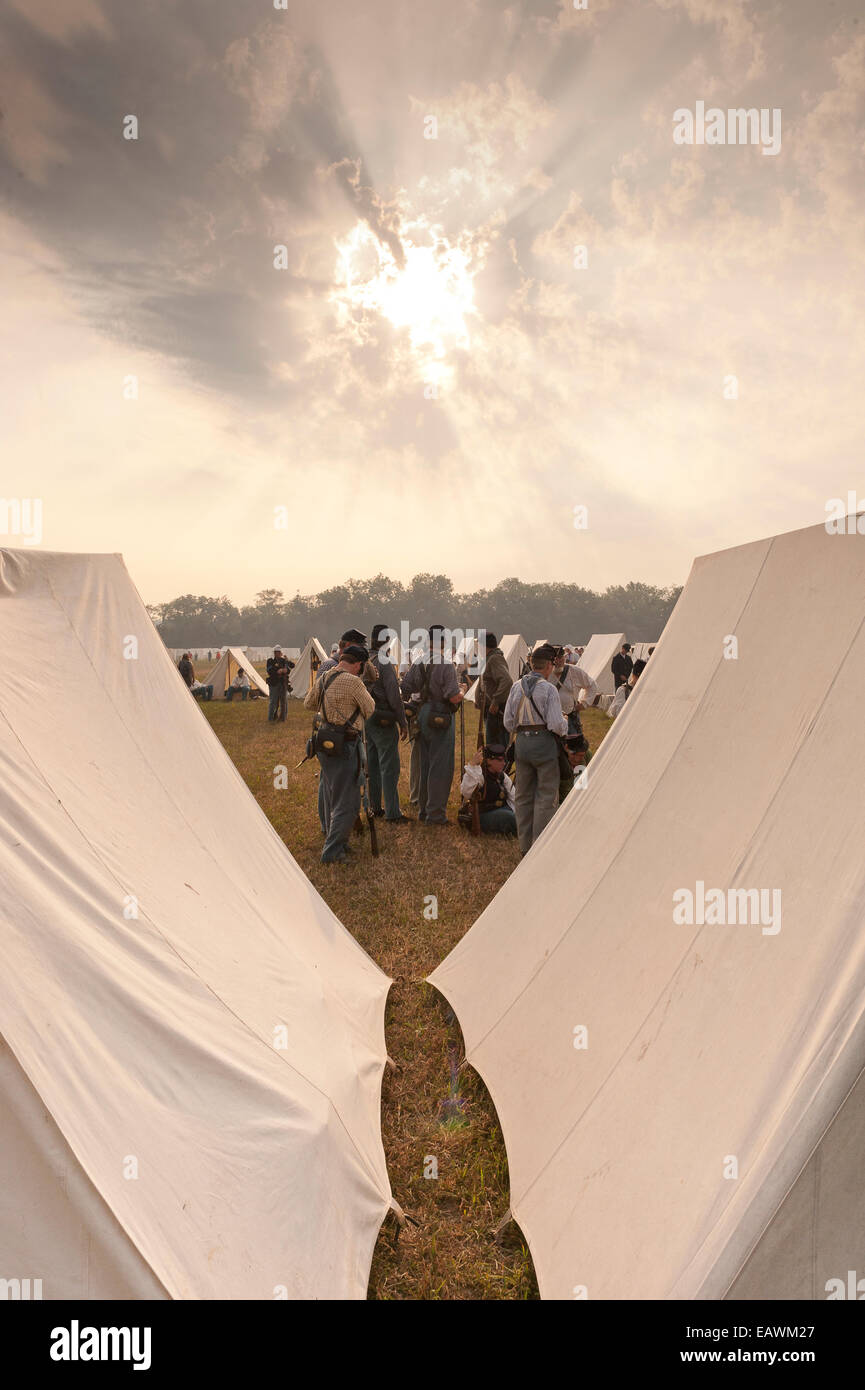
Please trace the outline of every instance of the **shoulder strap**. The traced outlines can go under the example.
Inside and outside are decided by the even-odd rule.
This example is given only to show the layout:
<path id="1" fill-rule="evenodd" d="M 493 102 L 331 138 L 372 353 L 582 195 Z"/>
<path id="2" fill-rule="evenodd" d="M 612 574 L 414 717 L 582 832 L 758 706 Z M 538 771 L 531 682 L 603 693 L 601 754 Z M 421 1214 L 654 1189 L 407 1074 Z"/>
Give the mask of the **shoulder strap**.
<path id="1" fill-rule="evenodd" d="M 429 701 L 430 695 L 430 688 L 431 672 L 427 668 L 424 662 L 419 662 L 422 673 L 421 703 L 425 703 Z"/>
<path id="2" fill-rule="evenodd" d="M 344 673 L 338 669 L 326 673 L 322 680 L 322 685 L 319 706 L 326 719 L 329 723 L 326 707 L 325 696 L 328 689 L 336 677 Z"/>
<path id="3" fill-rule="evenodd" d="M 546 723 L 533 699 L 531 691 L 526 690 L 525 682 L 528 677 L 525 676 L 520 679 L 520 685 L 523 692 L 523 699 L 520 706 L 520 713 L 521 713 L 527 699 L 535 712 L 540 723 L 544 724 Z M 533 683 L 532 690 L 536 687 L 538 677 Z"/>

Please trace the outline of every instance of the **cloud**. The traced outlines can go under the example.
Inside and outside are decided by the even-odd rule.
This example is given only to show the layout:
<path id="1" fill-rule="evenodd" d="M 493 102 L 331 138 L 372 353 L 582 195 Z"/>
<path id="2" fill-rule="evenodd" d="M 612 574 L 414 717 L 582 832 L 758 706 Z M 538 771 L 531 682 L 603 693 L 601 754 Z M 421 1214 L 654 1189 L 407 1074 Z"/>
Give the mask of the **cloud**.
<path id="1" fill-rule="evenodd" d="M 38 8 L 40 24 L 23 17 L 20 0 L 0 21 L 9 56 L 1 135 L 3 192 L 15 218 L 16 354 L 9 391 L 18 408 L 8 448 L 46 479 L 55 518 L 76 508 L 57 462 L 101 491 L 99 504 L 70 523 L 70 542 L 151 555 L 159 511 L 147 488 L 171 480 L 171 535 L 195 535 L 195 551 L 152 555 L 152 572 L 178 575 L 176 587 L 254 593 L 288 564 L 268 528 L 274 504 L 291 501 L 301 518 L 290 561 L 302 588 L 327 582 L 331 557 L 313 524 L 324 478 L 344 519 L 341 571 L 367 572 L 368 537 L 377 526 L 395 572 L 448 567 L 463 588 L 520 568 L 527 578 L 578 573 L 589 584 L 636 576 L 667 582 L 682 578 L 692 552 L 812 520 L 858 455 L 863 337 L 863 40 L 843 7 L 829 14 L 795 0 L 781 12 L 684 0 L 575 10 L 553 0 L 410 7 L 400 28 L 388 3 L 296 7 L 290 15 L 213 0 L 187 7 L 112 0 Z M 412 244 L 461 249 L 473 275 L 474 311 L 447 351 L 447 376 L 436 399 L 423 395 L 430 348 L 371 304 L 342 299 L 338 248 L 361 224 L 400 269 Z M 754 149 L 673 146 L 672 112 L 697 100 L 783 108 L 783 151 L 771 161 Z M 497 525 L 466 540 L 454 512 L 476 517 L 494 499 Z M 144 388 L 137 415 L 122 405 L 116 379 L 138 371 Z M 571 519 L 576 502 L 590 505 L 590 532 L 576 544 Z M 140 140 L 122 140 L 122 116 L 139 114 Z M 738 376 L 739 400 L 724 399 L 723 381 Z M 146 529 L 136 540 L 135 498 L 141 497 Z M 438 139 L 424 140 L 425 116 L 438 117 Z M 287 246 L 288 269 L 274 269 L 274 246 Z M 588 267 L 574 266 L 574 246 L 585 244 Z"/>
<path id="2" fill-rule="evenodd" d="M 346 158 L 328 167 L 325 175 L 333 177 L 346 192 L 348 200 L 357 210 L 359 215 L 381 241 L 388 246 L 398 267 L 402 268 L 405 264 L 405 253 L 399 234 L 400 213 L 397 199 L 385 203 L 374 189 L 361 183 L 361 161 Z"/>

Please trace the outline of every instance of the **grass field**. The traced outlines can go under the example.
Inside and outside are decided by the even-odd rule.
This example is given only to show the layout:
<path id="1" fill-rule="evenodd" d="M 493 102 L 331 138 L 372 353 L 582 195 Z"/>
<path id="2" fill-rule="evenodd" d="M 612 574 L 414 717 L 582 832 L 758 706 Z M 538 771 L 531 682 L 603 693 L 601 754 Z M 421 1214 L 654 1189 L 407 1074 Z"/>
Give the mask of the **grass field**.
<path id="1" fill-rule="evenodd" d="M 303 753 L 311 719 L 299 701 L 291 700 L 285 724 L 268 724 L 266 700 L 243 703 L 215 700 L 200 707 L 273 826 L 333 911 L 393 982 L 386 1009 L 386 1047 L 397 1068 L 385 1070 L 382 1100 L 382 1134 L 393 1195 L 412 1221 L 399 1236 L 390 1219 L 380 1233 L 372 1265 L 369 1296 L 375 1299 L 529 1299 L 538 1297 L 531 1259 L 518 1227 L 509 1225 L 497 1243 L 492 1235 L 509 1204 L 507 1159 L 496 1113 L 482 1081 L 469 1066 L 460 1067 L 464 1049 L 459 1027 L 447 1003 L 423 980 L 462 937 L 520 860 L 515 840 L 498 837 L 473 838 L 456 825 L 445 831 L 377 823 L 381 856 L 373 861 L 367 835 L 354 839 L 355 859 L 351 865 L 322 865 L 319 860 L 322 839 L 317 816 L 317 761 L 294 770 Z M 593 752 L 611 725 L 605 715 L 589 710 L 582 718 Z M 467 755 L 475 745 L 477 711 L 466 705 Z M 408 801 L 408 749 L 403 744 L 402 809 L 416 816 Z M 289 767 L 287 790 L 274 790 L 274 768 L 281 763 Z M 424 919 L 424 898 L 433 893 L 438 899 L 438 920 Z M 455 776 L 448 816 L 456 818 L 459 779 Z M 431 1158 L 436 1160 L 438 1178 L 423 1176 Z"/>

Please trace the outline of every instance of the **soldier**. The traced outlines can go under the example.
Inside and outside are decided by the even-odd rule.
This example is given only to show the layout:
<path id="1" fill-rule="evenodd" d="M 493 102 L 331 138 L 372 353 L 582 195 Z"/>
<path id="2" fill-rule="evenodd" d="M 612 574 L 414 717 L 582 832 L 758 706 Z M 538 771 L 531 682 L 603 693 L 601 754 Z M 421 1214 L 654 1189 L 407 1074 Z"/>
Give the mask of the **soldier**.
<path id="1" fill-rule="evenodd" d="M 505 748 L 503 744 L 487 744 L 476 752 L 472 759 L 465 765 L 460 788 L 462 795 L 468 802 L 475 793 L 478 798 L 479 826 L 482 833 L 516 835 L 515 803 L 513 782 L 505 772 Z"/>
<path id="2" fill-rule="evenodd" d="M 480 677 L 478 704 L 482 703 L 485 714 L 486 743 L 507 745 L 508 739 L 503 720 L 504 710 L 513 681 L 503 653 L 494 634 L 486 633 L 486 660 L 484 670 Z"/>
<path id="3" fill-rule="evenodd" d="M 362 742 L 360 720 L 368 718 L 376 707 L 360 675 L 369 657 L 366 648 L 349 643 L 343 649 L 337 666 L 321 674 L 304 699 L 304 707 L 320 712 L 323 721 L 341 733 L 343 741 L 341 750 L 330 755 L 320 746 L 316 754 L 320 767 L 320 785 L 323 790 L 325 842 L 320 856 L 323 863 L 345 862 L 350 853 L 349 838 L 360 811 Z"/>
<path id="4" fill-rule="evenodd" d="M 330 658 L 320 659 L 314 649 L 311 656 L 312 672 L 311 686 L 314 686 L 318 677 L 336 668 L 342 653 L 350 643 L 366 649 L 366 636 L 355 629 L 350 629 L 343 633 L 338 643 L 333 644 Z M 324 779 L 319 777 L 318 812 L 322 833 L 327 835 L 326 792 Z M 372 677 L 371 667 L 364 668 L 363 678 Z"/>
<path id="5" fill-rule="evenodd" d="M 405 698 L 419 693 L 421 698 L 418 717 L 420 753 L 419 823 L 429 826 L 442 826 L 450 824 L 445 813 L 453 777 L 455 740 L 454 713 L 463 698 L 453 663 L 445 658 L 442 648 L 443 625 L 434 625 L 429 629 L 430 645 L 430 662 L 425 662 L 422 657 L 413 663 L 402 679 L 402 693 Z"/>
<path id="6" fill-rule="evenodd" d="M 408 739 L 408 724 L 396 674 L 385 650 L 386 642 L 381 634 L 390 631 L 386 625 L 380 624 L 372 628 L 372 653 L 367 669 L 373 668 L 378 676 L 371 684 L 365 675 L 364 681 L 375 703 L 375 709 L 366 722 L 368 762 L 369 797 L 372 814 L 377 817 L 385 817 L 390 823 L 409 824 L 412 820 L 401 812 L 398 788 L 400 772 L 399 742 Z"/>
<path id="7" fill-rule="evenodd" d="M 266 678 L 269 689 L 269 700 L 268 721 L 285 721 L 287 713 L 287 688 L 289 672 L 294 666 L 283 654 L 280 647 L 275 647 L 273 656 L 266 661 Z"/>
<path id="8" fill-rule="evenodd" d="M 321 662 L 318 672 L 319 675 L 333 669 L 338 665 L 341 654 L 347 645 L 351 644 L 366 648 L 367 636 L 355 629 L 350 629 L 343 633 L 338 643 L 332 647 L 330 656 Z"/>
<path id="9" fill-rule="evenodd" d="M 547 643 L 534 650 L 531 656 L 531 670 L 511 687 L 504 715 L 505 729 L 515 734 L 516 774 L 515 810 L 520 851 L 525 855 L 550 821 L 557 807 L 559 783 L 559 752 L 557 739 L 567 734 L 567 721 L 562 712 L 558 691 L 550 682 L 557 650 Z"/>
<path id="10" fill-rule="evenodd" d="M 629 681 L 618 688 L 612 702 L 606 711 L 609 718 L 614 719 L 621 713 L 631 693 L 646 665 L 646 660 L 638 659 L 634 664 Z"/>
<path id="11" fill-rule="evenodd" d="M 559 805 L 573 789 L 578 779 L 586 769 L 591 757 L 588 741 L 584 736 L 577 736 L 569 735 L 563 741 L 569 769 L 566 773 L 560 766 Z"/>
<path id="12" fill-rule="evenodd" d="M 593 702 L 598 693 L 597 685 L 591 676 L 577 664 L 566 662 L 564 648 L 559 648 L 550 682 L 555 685 L 559 693 L 561 708 L 568 721 L 568 733 L 579 737 L 583 733 L 580 717 L 580 710 Z M 586 692 L 587 700 L 580 699 L 582 691 Z"/>
<path id="13" fill-rule="evenodd" d="M 611 669 L 614 679 L 616 690 L 621 685 L 627 685 L 633 668 L 633 663 L 630 654 L 630 644 L 623 643 L 620 651 L 615 654 L 611 663 Z"/>

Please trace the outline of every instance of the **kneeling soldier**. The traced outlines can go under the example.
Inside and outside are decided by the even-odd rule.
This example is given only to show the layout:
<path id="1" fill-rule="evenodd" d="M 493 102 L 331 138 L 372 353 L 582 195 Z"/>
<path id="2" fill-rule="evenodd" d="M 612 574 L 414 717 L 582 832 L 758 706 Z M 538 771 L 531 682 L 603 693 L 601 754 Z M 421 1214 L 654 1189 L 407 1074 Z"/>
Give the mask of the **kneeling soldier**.
<path id="1" fill-rule="evenodd" d="M 321 714 L 323 722 L 316 735 L 316 755 L 319 761 L 322 793 L 320 802 L 325 836 L 321 862 L 344 862 L 349 852 L 348 841 L 360 811 L 362 742 L 359 719 L 365 719 L 374 711 L 375 704 L 360 676 L 368 657 L 366 648 L 348 644 L 343 650 L 338 665 L 321 675 L 304 699 L 304 706 Z M 326 742 L 342 746 L 328 753 Z"/>
<path id="2" fill-rule="evenodd" d="M 559 805 L 563 802 L 565 798 L 573 789 L 586 770 L 591 757 L 588 741 L 584 735 L 576 736 L 570 735 L 563 740 L 564 749 L 567 760 L 569 771 L 560 766 Z"/>
<path id="3" fill-rule="evenodd" d="M 486 744 L 465 766 L 460 790 L 467 803 L 476 795 L 479 815 L 479 827 L 481 832 L 515 835 L 517 830 L 514 806 L 514 786 L 509 776 L 504 772 L 505 760 L 505 747 L 499 744 Z M 466 807 L 460 811 L 460 820 L 466 819 Z"/>

